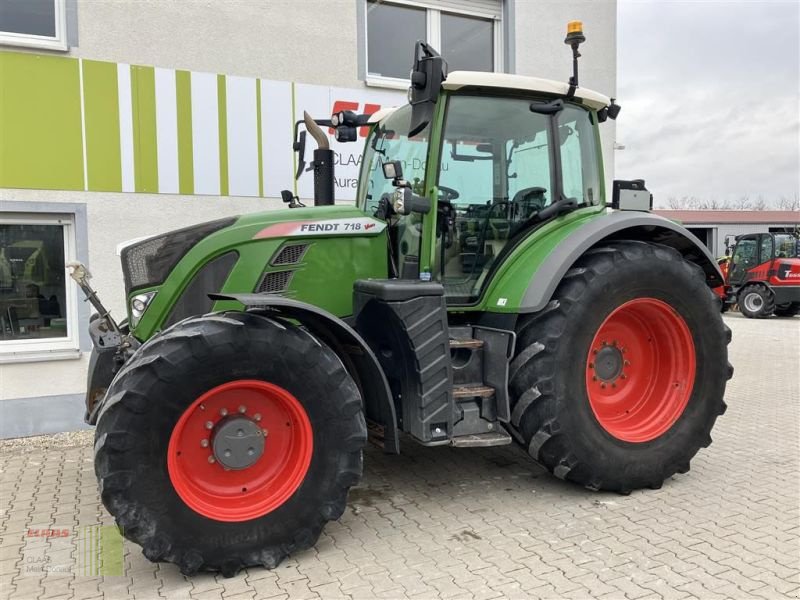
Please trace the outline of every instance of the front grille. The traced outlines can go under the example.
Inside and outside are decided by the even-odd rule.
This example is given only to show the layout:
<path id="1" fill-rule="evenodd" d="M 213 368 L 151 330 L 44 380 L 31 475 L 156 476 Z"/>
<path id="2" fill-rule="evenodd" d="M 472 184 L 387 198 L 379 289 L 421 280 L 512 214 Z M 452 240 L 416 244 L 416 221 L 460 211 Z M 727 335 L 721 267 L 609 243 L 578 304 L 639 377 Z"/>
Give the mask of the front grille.
<path id="1" fill-rule="evenodd" d="M 123 249 L 121 253 L 122 270 L 127 294 L 136 289 L 163 284 L 171 271 L 184 256 L 200 241 L 213 233 L 233 224 L 239 217 L 231 217 L 174 231 L 136 243 Z"/>
<path id="2" fill-rule="evenodd" d="M 281 248 L 272 258 L 270 264 L 275 266 L 280 265 L 296 264 L 300 262 L 305 253 L 308 248 L 309 244 L 296 244 L 292 245 L 287 245 Z"/>
<path id="3" fill-rule="evenodd" d="M 284 291 L 288 288 L 295 271 L 280 271 L 278 272 L 269 272 L 264 275 L 256 290 L 259 293 L 279 293 Z"/>

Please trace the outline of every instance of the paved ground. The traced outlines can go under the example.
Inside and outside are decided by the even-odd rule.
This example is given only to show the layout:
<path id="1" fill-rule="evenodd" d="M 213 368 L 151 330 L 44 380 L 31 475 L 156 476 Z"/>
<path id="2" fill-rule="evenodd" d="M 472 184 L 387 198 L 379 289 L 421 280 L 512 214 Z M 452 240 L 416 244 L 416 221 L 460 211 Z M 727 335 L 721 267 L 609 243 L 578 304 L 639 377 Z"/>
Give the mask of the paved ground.
<path id="1" fill-rule="evenodd" d="M 7 442 L 0 447 L 0 597 L 5 598 L 253 598 L 632 598 L 800 598 L 800 466 L 798 457 L 800 412 L 800 318 L 756 321 L 732 315 L 725 317 L 735 333 L 731 356 L 737 372 L 728 389 L 729 410 L 716 426 L 713 446 L 697 455 L 689 474 L 676 476 L 660 490 L 636 492 L 627 497 L 588 492 L 543 474 L 517 449 L 427 449 L 407 443 L 404 456 L 390 457 L 373 450 L 367 452 L 365 481 L 350 496 L 349 509 L 338 523 L 330 523 L 315 549 L 297 555 L 272 571 L 253 569 L 231 579 L 206 574 L 186 580 L 173 565 L 148 563 L 134 544 L 124 544 L 124 576 L 89 577 L 75 574 L 83 560 L 80 527 L 112 523 L 99 503 L 91 459 L 91 439 L 87 432 Z"/>

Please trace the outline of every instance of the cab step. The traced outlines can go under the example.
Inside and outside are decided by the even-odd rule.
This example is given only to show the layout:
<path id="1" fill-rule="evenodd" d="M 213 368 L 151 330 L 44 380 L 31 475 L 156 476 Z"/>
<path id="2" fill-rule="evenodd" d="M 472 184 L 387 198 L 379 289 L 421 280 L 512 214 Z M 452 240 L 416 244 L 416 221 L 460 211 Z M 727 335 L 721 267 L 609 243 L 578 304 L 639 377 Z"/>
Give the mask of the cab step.
<path id="1" fill-rule="evenodd" d="M 495 389 L 491 387 L 483 385 L 458 385 L 453 387 L 452 393 L 454 398 L 473 398 L 477 397 L 484 398 L 489 398 L 495 394 Z"/>
<path id="2" fill-rule="evenodd" d="M 451 349 L 460 348 L 475 349 L 480 348 L 484 346 L 484 341 L 482 340 L 469 338 L 465 339 L 457 339 L 451 338 L 449 341 L 449 346 Z"/>
<path id="3" fill-rule="evenodd" d="M 451 445 L 455 447 L 481 447 L 498 446 L 510 444 L 513 440 L 509 433 L 498 424 L 496 424 L 496 430 L 489 432 L 478 434 L 472 434 L 455 437 L 451 439 Z"/>

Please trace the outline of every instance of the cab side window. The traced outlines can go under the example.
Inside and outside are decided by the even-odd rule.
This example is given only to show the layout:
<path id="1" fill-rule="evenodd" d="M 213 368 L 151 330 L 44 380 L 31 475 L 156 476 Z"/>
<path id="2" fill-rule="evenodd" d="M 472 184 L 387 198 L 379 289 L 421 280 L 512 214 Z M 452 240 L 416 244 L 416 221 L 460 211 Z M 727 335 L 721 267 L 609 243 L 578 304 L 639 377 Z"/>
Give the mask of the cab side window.
<path id="1" fill-rule="evenodd" d="M 580 204 L 599 204 L 601 200 L 599 165 L 595 133 L 592 113 L 572 106 L 566 106 L 558 117 L 558 133 L 560 148 L 563 192 L 566 197 L 575 199 Z"/>

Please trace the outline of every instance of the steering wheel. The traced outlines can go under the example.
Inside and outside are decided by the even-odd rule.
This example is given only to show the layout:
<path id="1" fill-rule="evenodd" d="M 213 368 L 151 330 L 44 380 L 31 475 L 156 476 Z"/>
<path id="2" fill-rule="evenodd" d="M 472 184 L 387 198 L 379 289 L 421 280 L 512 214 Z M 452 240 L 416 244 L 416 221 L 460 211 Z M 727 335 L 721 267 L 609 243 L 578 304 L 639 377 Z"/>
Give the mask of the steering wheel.
<path id="1" fill-rule="evenodd" d="M 456 199 L 460 197 L 460 193 L 456 190 L 452 188 L 446 186 L 438 185 L 438 191 L 443 196 L 439 199 L 442 201 L 449 202 Z"/>

